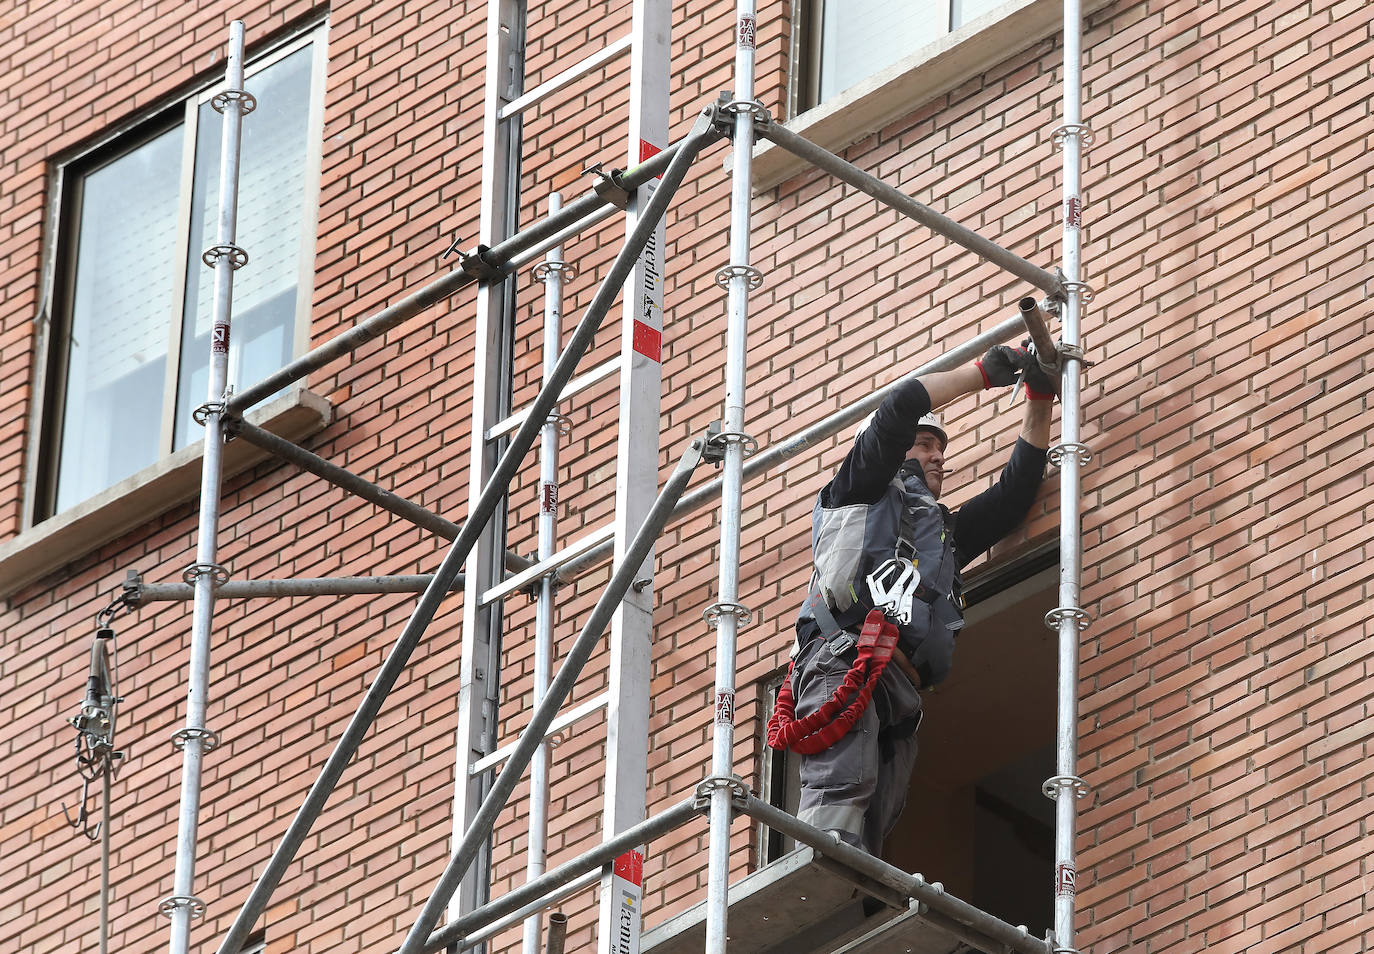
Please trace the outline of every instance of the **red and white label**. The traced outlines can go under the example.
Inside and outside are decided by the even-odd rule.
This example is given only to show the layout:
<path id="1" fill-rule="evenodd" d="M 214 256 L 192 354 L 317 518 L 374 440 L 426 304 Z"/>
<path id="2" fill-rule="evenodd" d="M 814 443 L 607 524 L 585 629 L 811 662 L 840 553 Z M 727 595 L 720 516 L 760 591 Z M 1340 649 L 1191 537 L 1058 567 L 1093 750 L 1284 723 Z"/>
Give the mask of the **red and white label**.
<path id="1" fill-rule="evenodd" d="M 1065 207 L 1066 225 L 1070 227 L 1077 228 L 1081 227 L 1082 209 L 1082 203 L 1080 198 L 1075 196 L 1066 200 Z"/>
<path id="2" fill-rule="evenodd" d="M 615 900 L 614 915 L 610 941 L 610 951 L 614 954 L 639 954 L 642 923 L 641 907 L 643 870 L 643 854 L 633 850 L 618 857 L 614 862 L 611 883 L 612 896 Z"/>
<path id="3" fill-rule="evenodd" d="M 717 692 L 716 705 L 716 715 L 715 720 L 717 724 L 728 725 L 734 725 L 735 703 L 735 692 L 728 690 Z"/>
<path id="4" fill-rule="evenodd" d="M 738 27 L 738 47 L 746 49 L 754 49 L 756 38 L 756 20 L 752 15 L 740 16 Z"/>
<path id="5" fill-rule="evenodd" d="M 1076 869 L 1070 865 L 1062 864 L 1057 867 L 1056 882 L 1056 896 L 1074 896 L 1076 889 Z"/>
<path id="6" fill-rule="evenodd" d="M 661 362 L 661 348 L 662 332 L 636 319 L 633 327 L 632 340 L 633 350 L 655 362 Z M 645 301 L 646 309 L 652 306 L 652 301 Z"/>
<path id="7" fill-rule="evenodd" d="M 221 323 L 213 326 L 212 331 L 212 352 L 219 354 L 227 354 L 229 349 L 229 340 L 230 330 L 228 324 Z"/>
<path id="8" fill-rule="evenodd" d="M 541 511 L 545 513 L 553 513 L 556 511 L 558 498 L 558 487 L 557 483 L 547 482 L 542 485 L 541 504 Z"/>
<path id="9" fill-rule="evenodd" d="M 639 162 L 642 163 L 656 155 L 662 151 L 661 147 L 641 138 L 639 146 Z M 662 179 L 662 172 L 656 178 Z"/>

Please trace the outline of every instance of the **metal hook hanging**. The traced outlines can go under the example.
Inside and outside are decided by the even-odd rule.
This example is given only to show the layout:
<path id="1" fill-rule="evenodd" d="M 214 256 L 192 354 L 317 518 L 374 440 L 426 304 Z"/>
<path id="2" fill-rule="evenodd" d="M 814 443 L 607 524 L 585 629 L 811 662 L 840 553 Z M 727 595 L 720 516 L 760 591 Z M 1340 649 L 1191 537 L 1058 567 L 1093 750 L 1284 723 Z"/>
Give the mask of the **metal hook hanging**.
<path id="1" fill-rule="evenodd" d="M 74 819 L 64 802 L 60 803 L 64 815 L 69 825 L 78 830 L 86 837 L 93 842 L 99 839 L 101 826 L 99 822 L 92 825 L 90 821 L 90 813 L 87 807 L 89 800 L 89 787 L 91 780 L 83 771 L 81 775 L 82 780 L 81 797 L 77 813 Z"/>

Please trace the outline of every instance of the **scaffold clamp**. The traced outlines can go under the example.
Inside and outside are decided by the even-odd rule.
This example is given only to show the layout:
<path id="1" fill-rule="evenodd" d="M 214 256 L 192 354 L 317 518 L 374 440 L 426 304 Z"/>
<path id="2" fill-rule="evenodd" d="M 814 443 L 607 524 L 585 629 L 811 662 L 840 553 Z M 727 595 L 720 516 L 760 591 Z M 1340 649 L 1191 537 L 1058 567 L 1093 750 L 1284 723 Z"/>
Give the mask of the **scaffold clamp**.
<path id="1" fill-rule="evenodd" d="M 244 248 L 231 243 L 225 243 L 212 246 L 206 249 L 201 256 L 203 263 L 210 268 L 216 268 L 221 258 L 228 258 L 232 269 L 236 271 L 248 263 L 249 259 L 248 254 Z"/>
<path id="2" fill-rule="evenodd" d="M 1076 621 L 1079 631 L 1083 631 L 1088 628 L 1092 620 L 1090 614 L 1080 607 L 1072 606 L 1060 606 L 1049 611 L 1045 617 L 1045 625 L 1051 629 L 1058 629 L 1060 622 L 1064 619 L 1072 619 Z"/>
<path id="3" fill-rule="evenodd" d="M 192 740 L 199 740 L 202 744 L 202 752 L 208 752 L 214 749 L 218 744 L 218 735 L 210 729 L 188 727 L 177 731 L 170 737 L 175 749 L 179 751 L 183 750 L 188 742 Z"/>
<path id="4" fill-rule="evenodd" d="M 257 104 L 256 98 L 250 93 L 242 89 L 226 89 L 216 94 L 211 101 L 211 107 L 221 114 L 232 104 L 236 104 L 241 117 L 255 111 Z"/>
<path id="5" fill-rule="evenodd" d="M 576 268 L 572 264 L 562 261 L 545 261 L 538 264 L 533 270 L 532 274 L 535 281 L 545 282 L 550 275 L 560 275 L 563 281 L 569 281 L 575 278 L 577 274 Z"/>
<path id="6" fill-rule="evenodd" d="M 741 444 L 746 458 L 758 451 L 757 441 L 750 435 L 743 432 L 724 431 L 720 421 L 712 421 L 707 427 L 706 442 L 701 459 L 707 462 L 719 465 L 724 461 L 727 446 L 731 444 Z"/>
<path id="7" fill-rule="evenodd" d="M 194 586 L 201 575 L 210 575 L 212 579 L 212 588 L 217 588 L 224 585 L 229 580 L 230 576 L 228 569 L 222 565 L 210 563 L 193 563 L 185 568 L 182 572 L 182 581 Z"/>
<path id="8" fill-rule="evenodd" d="M 756 126 L 772 124 L 773 118 L 771 113 L 760 101 L 736 99 L 730 91 L 721 91 L 714 106 L 712 121 L 728 138 L 734 135 L 734 117 L 746 113 L 752 117 Z"/>
<path id="9" fill-rule="evenodd" d="M 461 267 L 465 273 L 482 282 L 489 282 L 504 278 L 505 274 L 503 270 L 495 265 L 487 258 L 490 248 L 484 245 L 480 245 L 473 252 L 458 252 Z"/>
<path id="10" fill-rule="evenodd" d="M 1047 459 L 1051 465 L 1060 466 L 1068 453 L 1073 452 L 1081 466 L 1086 466 L 1091 460 L 1091 451 L 1087 444 L 1076 442 L 1055 444 L 1047 452 Z"/>
<path id="11" fill-rule="evenodd" d="M 749 265 L 727 265 L 716 271 L 714 278 L 716 284 L 720 287 L 728 290 L 730 282 L 736 277 L 744 277 L 747 281 L 747 286 L 750 291 L 756 291 L 764 285 L 763 273 L 758 269 Z"/>
<path id="12" fill-rule="evenodd" d="M 1051 140 L 1054 148 L 1061 149 L 1068 138 L 1077 138 L 1085 152 L 1095 143 L 1095 136 L 1092 130 L 1088 125 L 1080 123 L 1071 123 L 1059 126 L 1051 131 Z"/>
<path id="13" fill-rule="evenodd" d="M 1048 798 L 1056 801 L 1061 792 L 1071 789 L 1079 800 L 1088 797 L 1090 789 L 1086 782 L 1081 777 L 1069 775 L 1055 775 L 1045 781 L 1042 786 L 1042 792 Z"/>
<path id="14" fill-rule="evenodd" d="M 708 606 L 703 613 L 704 619 L 712 626 L 718 626 L 721 618 L 727 614 L 733 615 L 737 620 L 737 626 L 745 626 L 750 624 L 753 619 L 752 611 L 742 603 L 734 602 L 717 602 Z"/>
<path id="15" fill-rule="evenodd" d="M 700 812 L 708 809 L 714 792 L 718 790 L 727 790 L 731 793 L 733 801 L 738 808 L 747 805 L 750 792 L 740 776 L 709 776 L 699 783 L 694 792 L 694 808 Z"/>
<path id="16" fill-rule="evenodd" d="M 203 917 L 206 911 L 206 905 L 199 899 L 193 896 L 183 896 L 173 895 L 162 899 L 158 904 L 159 913 L 169 918 L 173 916 L 174 912 L 180 908 L 188 908 L 192 919 Z"/>

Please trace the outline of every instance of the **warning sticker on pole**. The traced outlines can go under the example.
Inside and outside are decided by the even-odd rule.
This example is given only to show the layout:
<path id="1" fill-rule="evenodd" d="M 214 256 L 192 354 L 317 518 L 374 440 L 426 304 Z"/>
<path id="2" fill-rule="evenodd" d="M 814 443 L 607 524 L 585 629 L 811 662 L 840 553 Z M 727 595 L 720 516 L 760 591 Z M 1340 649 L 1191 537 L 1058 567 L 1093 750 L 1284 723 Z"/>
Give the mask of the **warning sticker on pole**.
<path id="1" fill-rule="evenodd" d="M 725 725 L 734 725 L 735 693 L 729 690 L 722 690 L 717 693 L 715 723 Z"/>
<path id="2" fill-rule="evenodd" d="M 1056 884 L 1056 896 L 1074 896 L 1076 891 L 1076 870 L 1072 865 L 1062 864 L 1057 867 Z"/>
<path id="3" fill-rule="evenodd" d="M 744 15 L 739 18 L 738 47 L 746 49 L 754 49 L 756 38 L 756 21 L 753 15 Z"/>
<path id="4" fill-rule="evenodd" d="M 225 323 L 219 323 L 214 325 L 212 332 L 212 353 L 221 354 L 227 354 L 229 349 L 229 336 L 230 332 L 229 325 Z"/>
<path id="5" fill-rule="evenodd" d="M 1077 228 L 1081 227 L 1082 207 L 1082 203 L 1080 198 L 1075 196 L 1066 200 L 1066 225 L 1070 227 Z"/>
<path id="6" fill-rule="evenodd" d="M 550 482 L 546 482 L 542 485 L 543 489 L 541 497 L 541 511 L 545 513 L 556 513 L 558 497 L 558 484 Z"/>
<path id="7" fill-rule="evenodd" d="M 662 332 L 638 320 L 635 319 L 632 334 L 632 343 L 634 351 L 656 362 L 661 362 L 661 352 Z M 645 301 L 646 308 L 650 306 L 653 302 Z"/>
<path id="8" fill-rule="evenodd" d="M 641 138 L 639 152 L 639 162 L 642 163 L 653 157 L 662 151 L 660 147 Z M 662 172 L 656 178 L 662 179 Z"/>
<path id="9" fill-rule="evenodd" d="M 639 954 L 642 923 L 641 909 L 643 870 L 643 854 L 633 850 L 616 858 L 613 867 L 611 882 L 615 922 L 610 941 L 610 951 L 614 954 Z"/>

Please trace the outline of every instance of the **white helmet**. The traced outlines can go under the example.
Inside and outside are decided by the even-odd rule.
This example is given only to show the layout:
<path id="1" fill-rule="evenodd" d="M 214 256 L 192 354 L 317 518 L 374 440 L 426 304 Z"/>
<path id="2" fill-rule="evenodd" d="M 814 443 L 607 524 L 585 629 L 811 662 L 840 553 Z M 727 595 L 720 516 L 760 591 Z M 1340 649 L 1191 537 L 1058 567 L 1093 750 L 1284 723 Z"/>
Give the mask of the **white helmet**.
<path id="1" fill-rule="evenodd" d="M 928 430 L 937 434 L 941 442 L 942 451 L 948 442 L 948 436 L 942 425 L 938 416 L 933 412 L 928 412 L 919 419 L 917 426 L 918 430 Z M 870 425 L 876 414 L 876 410 L 865 417 L 856 430 L 855 439 Z"/>

